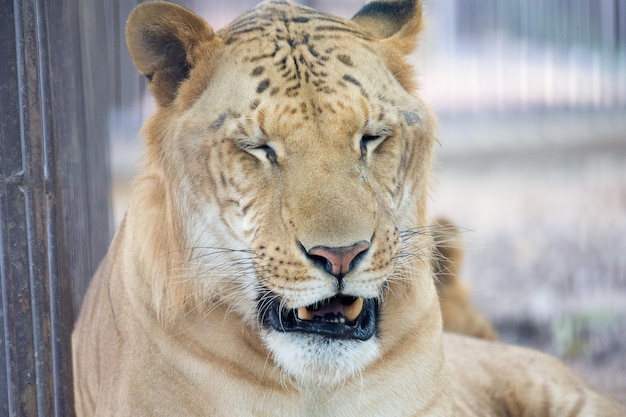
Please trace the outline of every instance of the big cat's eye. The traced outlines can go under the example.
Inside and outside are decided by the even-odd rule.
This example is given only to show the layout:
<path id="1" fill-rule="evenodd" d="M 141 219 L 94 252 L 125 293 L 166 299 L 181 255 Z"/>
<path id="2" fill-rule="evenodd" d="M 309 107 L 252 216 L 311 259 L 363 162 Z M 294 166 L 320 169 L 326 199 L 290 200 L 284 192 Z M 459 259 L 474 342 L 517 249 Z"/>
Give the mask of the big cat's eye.
<path id="1" fill-rule="evenodd" d="M 277 164 L 277 155 L 275 151 L 271 146 L 267 145 L 258 145 L 256 146 L 244 146 L 243 149 L 248 153 L 256 157 L 261 160 L 265 159 L 273 164 Z"/>
<path id="2" fill-rule="evenodd" d="M 360 146 L 361 156 L 364 157 L 369 153 L 371 153 L 379 144 L 383 142 L 386 136 L 382 135 L 363 135 L 360 140 Z"/>
<path id="3" fill-rule="evenodd" d="M 256 149 L 260 149 L 259 150 L 264 152 L 265 154 L 267 159 L 272 163 L 276 163 L 277 161 L 277 157 L 276 153 L 274 149 L 268 145 L 263 145 Z"/>

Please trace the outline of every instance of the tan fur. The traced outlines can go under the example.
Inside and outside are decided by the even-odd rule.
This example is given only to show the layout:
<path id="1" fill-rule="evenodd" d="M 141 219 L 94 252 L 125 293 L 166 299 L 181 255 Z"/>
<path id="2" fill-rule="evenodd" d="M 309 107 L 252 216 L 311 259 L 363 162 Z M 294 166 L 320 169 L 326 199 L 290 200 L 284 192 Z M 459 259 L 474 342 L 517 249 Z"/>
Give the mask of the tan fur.
<path id="1" fill-rule="evenodd" d="M 463 415 L 621 415 L 623 411 L 612 401 L 603 398 L 553 360 L 533 352 L 456 337 L 442 337 L 442 320 L 431 266 L 433 239 L 426 231 L 426 203 L 435 120 L 429 109 L 408 87 L 414 85 L 404 56 L 412 47 L 421 24 L 421 5 L 406 1 L 400 13 L 384 7 L 365 9 L 354 22 L 340 20 L 285 1 L 265 3 L 216 34 L 197 16 L 179 6 L 158 2 L 142 3 L 130 16 L 127 29 L 129 50 L 138 69 L 148 77 L 160 107 L 144 128 L 147 149 L 142 173 L 136 181 L 129 211 L 91 284 L 72 339 L 77 416 L 442 416 Z M 281 314 L 340 294 L 379 302 L 378 331 L 365 340 L 338 339 L 311 333 L 284 332 L 266 324 L 273 304 Z M 363 240 L 371 245 L 345 275 L 335 278 L 306 253 L 316 247 L 344 248 Z"/>
<path id="2" fill-rule="evenodd" d="M 435 220 L 433 231 L 435 244 L 433 260 L 433 266 L 439 299 L 442 313 L 444 330 L 450 332 L 464 334 L 489 340 L 499 339 L 497 333 L 490 324 L 476 308 L 470 299 L 470 291 L 461 279 L 460 274 L 464 256 L 460 233 L 457 227 L 445 219 L 441 218 Z"/>

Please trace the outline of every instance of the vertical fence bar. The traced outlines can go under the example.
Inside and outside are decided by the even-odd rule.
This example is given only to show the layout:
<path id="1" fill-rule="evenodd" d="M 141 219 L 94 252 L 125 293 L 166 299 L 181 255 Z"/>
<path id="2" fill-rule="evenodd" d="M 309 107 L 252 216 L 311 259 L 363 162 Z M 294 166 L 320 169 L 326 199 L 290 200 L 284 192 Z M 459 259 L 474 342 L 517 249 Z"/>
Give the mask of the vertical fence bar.
<path id="1" fill-rule="evenodd" d="M 26 417 L 73 416 L 70 340 L 74 317 L 85 287 L 105 249 L 110 236 L 109 221 L 106 118 L 109 102 L 106 93 L 100 94 L 108 80 L 86 63 L 106 62 L 106 48 L 100 48 L 96 35 L 84 36 L 98 29 L 81 27 L 80 13 L 93 14 L 96 0 L 28 0 L 18 1 L 0 0 L 0 105 L 0 415 Z M 89 48 L 94 54 L 86 57 L 84 53 Z"/>

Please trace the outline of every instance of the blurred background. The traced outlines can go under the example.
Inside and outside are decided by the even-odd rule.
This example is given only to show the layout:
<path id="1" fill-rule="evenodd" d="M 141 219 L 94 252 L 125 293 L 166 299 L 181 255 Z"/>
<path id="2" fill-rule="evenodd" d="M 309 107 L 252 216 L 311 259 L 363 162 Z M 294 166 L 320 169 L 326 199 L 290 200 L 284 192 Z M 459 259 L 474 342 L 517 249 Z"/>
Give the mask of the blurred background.
<path id="1" fill-rule="evenodd" d="M 429 0 L 426 4 L 427 25 L 416 53 L 412 57 L 420 82 L 419 94 L 433 106 L 440 120 L 436 181 L 431 198 L 431 216 L 443 215 L 462 228 L 467 252 L 463 276 L 471 284 L 473 301 L 495 325 L 505 341 L 536 347 L 560 357 L 602 390 L 626 403 L 626 0 Z M 108 64 L 116 79 L 112 90 L 115 106 L 110 115 L 111 160 L 113 172 L 113 216 L 118 223 L 126 210 L 131 179 L 135 174 L 141 152 L 140 125 L 155 107 L 143 81 L 129 61 L 124 38 L 124 22 L 136 2 L 117 0 L 103 14 L 111 33 L 106 45 L 117 59 Z M 257 3 L 243 0 L 213 1 L 190 0 L 178 2 L 204 16 L 216 30 Z M 345 17 L 351 17 L 363 4 L 357 0 L 313 0 L 300 2 Z"/>

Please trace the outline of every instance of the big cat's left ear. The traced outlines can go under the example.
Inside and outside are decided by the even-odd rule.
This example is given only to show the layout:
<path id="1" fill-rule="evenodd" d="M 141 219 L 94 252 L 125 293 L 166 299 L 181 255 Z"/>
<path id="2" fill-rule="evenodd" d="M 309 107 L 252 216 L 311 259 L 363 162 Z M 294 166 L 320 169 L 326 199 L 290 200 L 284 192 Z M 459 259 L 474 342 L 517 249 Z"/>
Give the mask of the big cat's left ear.
<path id="1" fill-rule="evenodd" d="M 363 27 L 379 39 L 387 39 L 393 42 L 395 48 L 405 54 L 409 54 L 415 49 L 417 36 L 422 28 L 422 4 L 421 0 L 375 0 L 367 3 L 351 20 Z"/>

